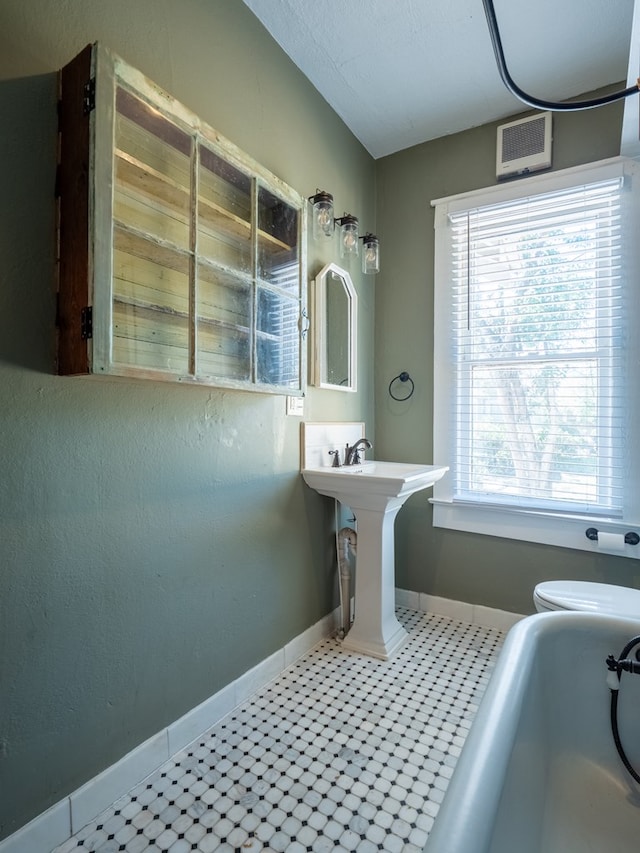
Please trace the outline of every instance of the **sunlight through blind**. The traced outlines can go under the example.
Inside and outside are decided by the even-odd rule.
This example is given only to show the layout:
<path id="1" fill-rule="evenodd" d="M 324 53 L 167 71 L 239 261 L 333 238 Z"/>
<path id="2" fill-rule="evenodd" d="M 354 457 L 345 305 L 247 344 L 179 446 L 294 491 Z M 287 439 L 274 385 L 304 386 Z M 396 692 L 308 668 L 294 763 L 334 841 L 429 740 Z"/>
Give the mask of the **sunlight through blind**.
<path id="1" fill-rule="evenodd" d="M 622 178 L 454 213 L 449 218 L 452 255 L 453 349 L 456 389 L 455 400 L 456 458 L 454 498 L 559 511 L 600 513 L 612 516 L 622 514 L 623 494 L 622 448 L 624 401 L 620 385 L 622 340 L 621 215 Z"/>

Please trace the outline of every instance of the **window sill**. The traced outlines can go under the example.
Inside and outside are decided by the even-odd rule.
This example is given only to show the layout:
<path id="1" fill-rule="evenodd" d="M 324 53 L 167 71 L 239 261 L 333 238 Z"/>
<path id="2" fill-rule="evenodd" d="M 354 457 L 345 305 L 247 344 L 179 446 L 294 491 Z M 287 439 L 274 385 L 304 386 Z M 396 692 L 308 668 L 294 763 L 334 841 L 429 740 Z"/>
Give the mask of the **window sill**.
<path id="1" fill-rule="evenodd" d="M 620 550 L 609 548 L 586 537 L 586 529 L 592 527 L 602 532 L 625 535 L 629 531 L 640 532 L 640 526 L 622 522 L 618 519 L 560 514 L 484 504 L 476 502 L 457 502 L 431 498 L 433 506 L 433 526 L 528 542 L 538 543 L 635 559 L 640 559 L 640 545 L 620 544 Z"/>

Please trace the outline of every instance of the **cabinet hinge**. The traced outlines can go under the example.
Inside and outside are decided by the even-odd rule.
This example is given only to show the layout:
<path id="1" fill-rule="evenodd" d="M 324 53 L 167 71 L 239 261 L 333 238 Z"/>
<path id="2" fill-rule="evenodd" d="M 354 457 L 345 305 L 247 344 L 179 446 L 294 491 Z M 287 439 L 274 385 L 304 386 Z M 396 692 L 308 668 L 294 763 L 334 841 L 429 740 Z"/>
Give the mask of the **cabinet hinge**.
<path id="1" fill-rule="evenodd" d="M 92 338 L 93 330 L 92 310 L 92 306 L 87 306 L 81 310 L 81 336 L 82 340 L 87 340 Z"/>
<path id="2" fill-rule="evenodd" d="M 95 109 L 95 99 L 96 83 L 95 78 L 90 78 L 88 82 L 85 84 L 83 92 L 83 113 L 86 115 Z"/>

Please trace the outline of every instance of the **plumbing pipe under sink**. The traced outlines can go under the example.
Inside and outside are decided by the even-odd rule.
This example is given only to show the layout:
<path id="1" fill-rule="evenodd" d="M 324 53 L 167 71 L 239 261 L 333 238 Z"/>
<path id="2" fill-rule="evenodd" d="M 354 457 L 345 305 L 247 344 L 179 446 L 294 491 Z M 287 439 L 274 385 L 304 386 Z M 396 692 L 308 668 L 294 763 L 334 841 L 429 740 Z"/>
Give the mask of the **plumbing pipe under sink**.
<path id="1" fill-rule="evenodd" d="M 352 577 L 349 555 L 352 554 L 355 558 L 357 547 L 357 533 L 352 527 L 342 527 L 337 534 L 337 557 L 339 573 L 340 587 L 341 619 L 341 638 L 345 637 L 351 626 L 351 619 Z"/>

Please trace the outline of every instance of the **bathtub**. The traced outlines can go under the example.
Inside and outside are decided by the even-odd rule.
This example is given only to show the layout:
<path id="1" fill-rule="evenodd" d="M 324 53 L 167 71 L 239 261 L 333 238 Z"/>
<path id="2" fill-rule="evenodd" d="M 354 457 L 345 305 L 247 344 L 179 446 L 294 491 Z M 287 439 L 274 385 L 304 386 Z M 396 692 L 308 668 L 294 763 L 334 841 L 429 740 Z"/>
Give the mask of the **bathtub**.
<path id="1" fill-rule="evenodd" d="M 510 630 L 451 779 L 423 853 L 597 853 L 637 853 L 640 849 L 640 788 L 624 768 L 614 746 L 610 724 L 610 692 L 606 684 L 606 656 L 612 653 L 617 659 L 627 641 L 640 634 L 640 621 L 588 614 L 556 612 L 527 617 Z M 621 739 L 632 766 L 640 773 L 640 675 L 622 674 L 618 714 Z"/>

